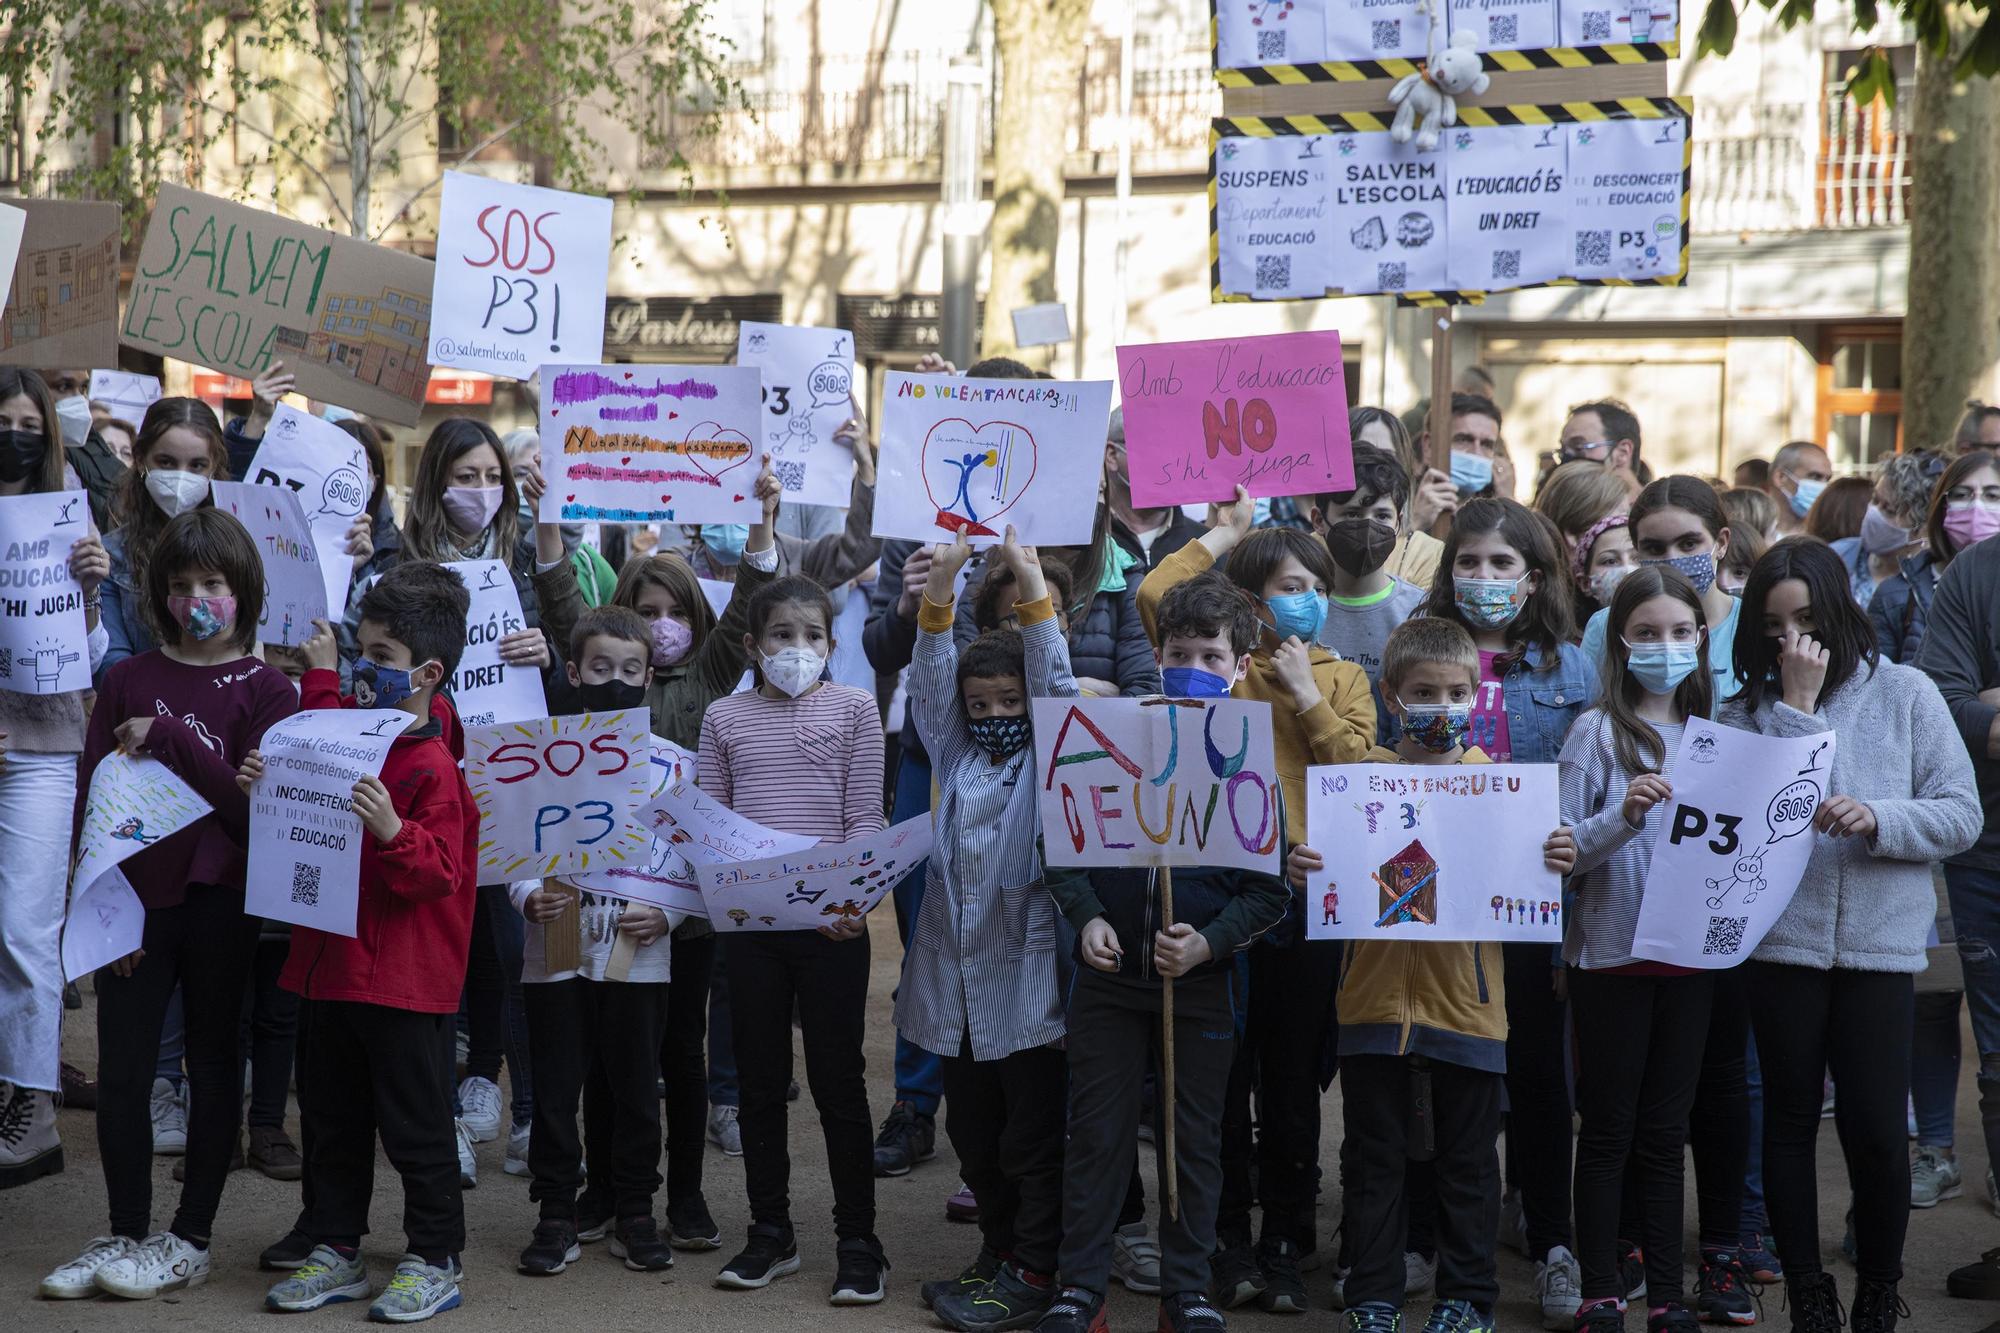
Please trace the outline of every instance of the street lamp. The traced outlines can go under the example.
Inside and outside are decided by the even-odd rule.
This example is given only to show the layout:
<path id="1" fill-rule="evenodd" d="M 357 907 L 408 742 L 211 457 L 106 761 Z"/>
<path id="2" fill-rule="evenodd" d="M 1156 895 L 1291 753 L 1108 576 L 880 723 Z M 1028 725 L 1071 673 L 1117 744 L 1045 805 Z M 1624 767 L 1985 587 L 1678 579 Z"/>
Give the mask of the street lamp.
<path id="1" fill-rule="evenodd" d="M 978 248 L 984 228 L 981 216 L 981 121 L 985 80 L 983 67 L 975 54 L 956 55 L 949 66 L 945 109 L 942 185 L 942 239 L 943 279 L 940 326 L 942 355 L 961 371 L 972 361 L 974 344 L 975 288 Z"/>

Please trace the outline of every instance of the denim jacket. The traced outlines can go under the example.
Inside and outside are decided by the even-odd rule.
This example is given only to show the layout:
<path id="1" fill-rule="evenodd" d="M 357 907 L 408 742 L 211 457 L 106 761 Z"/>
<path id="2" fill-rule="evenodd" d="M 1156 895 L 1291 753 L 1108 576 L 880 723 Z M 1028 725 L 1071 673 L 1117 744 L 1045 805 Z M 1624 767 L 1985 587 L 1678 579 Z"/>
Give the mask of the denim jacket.
<path id="1" fill-rule="evenodd" d="M 1532 647 L 1508 669 L 1502 684 L 1512 750 L 1511 763 L 1555 763 L 1571 723 L 1595 701 L 1599 687 L 1599 672 L 1576 644 L 1562 643 L 1559 662 L 1550 670 L 1541 671 L 1542 652 Z"/>

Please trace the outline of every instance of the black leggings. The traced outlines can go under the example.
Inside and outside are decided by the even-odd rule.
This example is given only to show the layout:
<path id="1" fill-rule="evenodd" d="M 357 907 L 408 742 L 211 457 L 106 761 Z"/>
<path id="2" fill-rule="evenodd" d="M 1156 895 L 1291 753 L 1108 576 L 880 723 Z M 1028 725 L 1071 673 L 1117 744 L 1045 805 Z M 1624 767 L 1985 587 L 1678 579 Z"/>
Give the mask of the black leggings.
<path id="1" fill-rule="evenodd" d="M 1571 1222 L 1572 1111 L 1565 1065 L 1565 1004 L 1554 994 L 1554 951 L 1545 943 L 1503 942 L 1508 1027 L 1505 1082 L 1507 1097 L 1506 1178 L 1520 1194 L 1531 1257 L 1540 1261 L 1557 1246 L 1573 1248 Z"/>
<path id="2" fill-rule="evenodd" d="M 1834 1119 L 1852 1187 L 1858 1275 L 1865 1280 L 1899 1282 L 1908 1220 L 1910 1183 L 1905 1115 L 1915 997 L 1912 975 L 1751 962 L 1749 968 L 1752 1015 L 1765 1092 L 1764 1185 L 1772 1231 L 1791 1277 L 1820 1272 L 1815 1148 L 1821 1120 L 1823 1077 L 1830 1071 L 1838 1092 Z"/>

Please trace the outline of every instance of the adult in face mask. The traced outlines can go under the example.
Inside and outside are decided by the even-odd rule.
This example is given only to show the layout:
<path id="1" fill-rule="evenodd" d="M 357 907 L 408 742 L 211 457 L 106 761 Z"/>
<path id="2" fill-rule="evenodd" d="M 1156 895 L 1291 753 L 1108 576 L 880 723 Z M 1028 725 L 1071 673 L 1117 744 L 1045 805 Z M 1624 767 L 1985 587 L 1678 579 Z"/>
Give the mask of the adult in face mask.
<path id="1" fill-rule="evenodd" d="M 1828 542 L 1848 567 L 1855 600 L 1865 609 L 1880 581 L 1896 573 L 1903 557 L 1914 552 L 1923 540 L 1919 528 L 1930 506 L 1932 486 L 1944 469 L 1944 458 L 1927 450 L 1914 450 L 1892 456 L 1882 464 L 1869 497 L 1858 532 Z"/>
<path id="2" fill-rule="evenodd" d="M 157 646 L 156 627 L 150 624 L 143 609 L 146 565 L 160 533 L 172 517 L 210 503 L 210 483 L 231 478 L 220 423 L 208 405 L 197 398 L 173 397 L 157 400 L 148 410 L 134 445 L 134 467 L 127 472 L 112 511 L 116 527 L 104 541 L 111 563 L 103 609 L 110 645 L 100 670 Z"/>
<path id="3" fill-rule="evenodd" d="M 1937 584 L 1956 556 L 1991 536 L 2000 535 L 2000 453 L 1977 448 L 1954 459 L 1938 477 L 1924 519 L 1914 534 L 1922 545 L 1902 559 L 1898 570 L 1879 582 L 1867 608 L 1881 654 L 1893 661 L 1913 664 L 1924 641 Z"/>
<path id="4" fill-rule="evenodd" d="M 1829 455 L 1818 445 L 1804 441 L 1795 441 L 1780 448 L 1773 460 L 1768 489 L 1778 509 L 1778 533 L 1780 537 L 1794 535 L 1804 530 L 1804 519 L 1833 476 Z"/>
<path id="5" fill-rule="evenodd" d="M 87 395 L 90 375 L 88 369 L 56 369 L 41 372 L 55 403 L 49 428 L 60 435 L 67 460 L 83 488 L 89 493 L 93 517 L 100 530 L 110 530 L 113 508 L 127 469 L 111 446 L 95 429 Z"/>

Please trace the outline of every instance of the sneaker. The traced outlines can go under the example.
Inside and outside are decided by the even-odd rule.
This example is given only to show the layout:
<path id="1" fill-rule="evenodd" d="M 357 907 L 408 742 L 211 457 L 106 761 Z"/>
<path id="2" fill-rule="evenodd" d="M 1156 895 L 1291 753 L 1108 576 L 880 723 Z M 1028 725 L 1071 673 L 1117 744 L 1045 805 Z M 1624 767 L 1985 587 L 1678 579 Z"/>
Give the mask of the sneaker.
<path id="1" fill-rule="evenodd" d="M 1211 1258 L 1210 1290 L 1215 1301 L 1224 1309 L 1234 1309 L 1257 1299 L 1266 1289 L 1266 1277 L 1249 1244 L 1245 1242 L 1220 1248 Z"/>
<path id="2" fill-rule="evenodd" d="M 707 1121 L 707 1139 L 729 1157 L 741 1157 L 743 1153 L 740 1127 L 738 1123 L 739 1107 L 717 1105 L 710 1108 Z"/>
<path id="3" fill-rule="evenodd" d="M 1699 1326 L 1695 1313 L 1679 1302 L 1671 1302 L 1659 1309 L 1649 1312 L 1647 1323 L 1648 1333 L 1697 1333 Z"/>
<path id="4" fill-rule="evenodd" d="M 1344 1333 L 1401 1333 L 1401 1313 L 1396 1307 L 1383 1302 L 1364 1302 L 1347 1310 L 1343 1325 Z"/>
<path id="5" fill-rule="evenodd" d="M 0 1089 L 0 1189 L 11 1188 L 63 1170 L 63 1153 L 57 1129 L 55 1096 L 49 1092 L 14 1086 Z"/>
<path id="6" fill-rule="evenodd" d="M 1834 1277 L 1822 1270 L 1787 1280 L 1787 1298 L 1794 1333 L 1839 1333 L 1846 1321 L 1838 1296 Z"/>
<path id="7" fill-rule="evenodd" d="M 1898 1294 L 1897 1283 L 1864 1279 L 1859 1279 L 1848 1323 L 1851 1333 L 1895 1333 L 1899 1319 L 1908 1319 L 1912 1312 Z"/>
<path id="8" fill-rule="evenodd" d="M 1749 1233 L 1744 1236 L 1742 1244 L 1736 1253 L 1749 1278 L 1761 1286 L 1770 1286 L 1784 1281 L 1784 1270 L 1779 1257 L 1770 1249 L 1761 1233 Z"/>
<path id="9" fill-rule="evenodd" d="M 358 1255 L 346 1256 L 329 1246 L 321 1245 L 290 1276 L 270 1288 L 265 1297 L 265 1308 L 278 1312 L 302 1312 L 314 1310 L 328 1304 L 366 1299 L 373 1293 L 365 1268 Z"/>
<path id="10" fill-rule="evenodd" d="M 1581 1306 L 1573 1325 L 1574 1333 L 1624 1333 L 1624 1321 L 1625 1313 L 1623 1304 L 1618 1298 L 1603 1298 Z"/>
<path id="11" fill-rule="evenodd" d="M 715 1285 L 719 1287 L 746 1290 L 762 1289 L 778 1278 L 797 1273 L 800 1265 L 795 1243 L 789 1229 L 752 1225 L 745 1246 L 716 1276 Z"/>
<path id="12" fill-rule="evenodd" d="M 1524 1204 L 1518 1190 L 1505 1190 L 1502 1197 L 1498 1234 L 1498 1244 L 1513 1248 L 1525 1258 L 1530 1257 L 1526 1228 Z"/>
<path id="13" fill-rule="evenodd" d="M 908 1174 L 914 1166 L 935 1156 L 935 1118 L 921 1113 L 908 1101 L 896 1101 L 882 1125 L 874 1145 L 874 1172 L 877 1177 L 895 1177 Z"/>
<path id="14" fill-rule="evenodd" d="M 54 1269 L 41 1282 L 39 1291 L 41 1298 L 55 1300 L 78 1299 L 97 1295 L 96 1274 L 108 1263 L 126 1257 L 138 1248 L 138 1243 L 122 1235 L 93 1238 L 77 1256 Z"/>
<path id="15" fill-rule="evenodd" d="M 1618 1251 L 1617 1269 L 1621 1289 L 1627 1302 L 1645 1301 L 1646 1296 L 1646 1277 L 1643 1253 L 1638 1246 L 1627 1240 L 1620 1239 L 1616 1242 Z"/>
<path id="16" fill-rule="evenodd" d="M 1962 1171 L 1950 1149 L 1932 1146 L 1919 1146 L 1911 1158 L 1911 1207 L 1917 1209 L 1931 1208 L 1944 1201 L 1960 1197 L 1963 1192 Z"/>
<path id="17" fill-rule="evenodd" d="M 1304 1313 L 1307 1307 L 1305 1287 L 1299 1264 L 1299 1250 L 1291 1241 L 1277 1237 L 1265 1237 L 1256 1248 L 1256 1261 L 1264 1278 L 1264 1289 L 1257 1297 L 1258 1306 L 1267 1313 Z"/>
<path id="18" fill-rule="evenodd" d="M 593 1243 L 604 1240 L 610 1232 L 612 1223 L 610 1206 L 587 1187 L 579 1194 L 576 1205 L 578 1238 L 581 1243 Z"/>
<path id="19" fill-rule="evenodd" d="M 1534 1292 L 1542 1313 L 1542 1328 L 1565 1332 L 1574 1328 L 1581 1299 L 1581 1279 L 1580 1266 L 1568 1248 L 1559 1246 L 1549 1252 L 1546 1260 L 1535 1264 Z"/>
<path id="20" fill-rule="evenodd" d="M 530 1244 L 522 1251 L 517 1262 L 517 1270 L 526 1275 L 545 1276 L 560 1274 L 571 1264 L 579 1261 L 582 1253 L 574 1224 L 568 1220 L 544 1217 L 537 1222 Z"/>
<path id="21" fill-rule="evenodd" d="M 1947 1293 L 1956 1298 L 1982 1300 L 2000 1300 L 2000 1247 L 1984 1252 L 1978 1261 L 1952 1270 L 1946 1281 Z M 45 1282 L 44 1295 L 49 1295 Z"/>
<path id="22" fill-rule="evenodd" d="M 467 1124 L 461 1119 L 455 1122 L 460 1182 L 462 1189 L 472 1189 L 477 1187 L 477 1161 L 473 1146 L 474 1142 Z"/>
<path id="23" fill-rule="evenodd" d="M 672 1250 L 661 1237 L 655 1219 L 649 1214 L 619 1220 L 610 1241 L 609 1248 L 612 1255 L 622 1260 L 628 1270 L 638 1272 L 658 1272 L 671 1268 L 673 1264 Z"/>
<path id="24" fill-rule="evenodd" d="M 1746 1326 L 1758 1322 L 1758 1310 L 1750 1278 L 1737 1252 L 1703 1248 L 1700 1254 L 1696 1285 L 1696 1306 L 1701 1322 Z"/>
<path id="25" fill-rule="evenodd" d="M 1105 1297 L 1080 1287 L 1066 1286 L 1060 1290 L 1046 1312 L 1035 1326 L 1037 1333 L 1106 1333 Z"/>
<path id="26" fill-rule="evenodd" d="M 707 1251 L 719 1248 L 722 1239 L 720 1229 L 711 1216 L 702 1194 L 698 1193 L 683 1199 L 670 1202 L 667 1209 L 668 1241 L 672 1248 L 684 1251 Z"/>
<path id="27" fill-rule="evenodd" d="M 1150 1236 L 1146 1223 L 1141 1221 L 1116 1228 L 1113 1238 L 1112 1276 L 1129 1290 L 1137 1294 L 1154 1295 L 1160 1292 L 1160 1247 Z"/>
<path id="28" fill-rule="evenodd" d="M 503 1173 L 513 1176 L 526 1177 L 531 1174 L 528 1158 L 531 1127 L 528 1123 L 510 1126 L 503 1164 Z"/>
<path id="29" fill-rule="evenodd" d="M 460 1286 L 463 1274 L 456 1257 L 441 1267 L 430 1265 L 418 1256 L 406 1254 L 399 1263 L 387 1286 L 368 1311 L 369 1319 L 378 1322 L 415 1322 L 425 1320 L 438 1313 L 459 1307 L 463 1301 Z"/>
<path id="30" fill-rule="evenodd" d="M 979 1208 L 977 1199 L 970 1187 L 961 1182 L 957 1191 L 947 1198 L 945 1205 L 945 1216 L 948 1221 L 963 1223 L 977 1224 L 979 1220 Z"/>
<path id="31" fill-rule="evenodd" d="M 153 1151 L 155 1155 L 182 1155 L 186 1150 L 187 1110 L 182 1090 L 165 1077 L 156 1077 L 152 1085 L 150 1111 L 153 1133 Z"/>
<path id="32" fill-rule="evenodd" d="M 1482 1313 L 1469 1302 L 1458 1300 L 1443 1300 L 1434 1304 L 1422 1328 L 1422 1333 L 1493 1333 L 1494 1321 L 1490 1315 Z"/>
<path id="33" fill-rule="evenodd" d="M 298 1181 L 303 1175 L 302 1156 L 281 1127 L 251 1126 L 248 1131 L 247 1164 L 274 1180 Z"/>
<path id="34" fill-rule="evenodd" d="M 203 1284 L 210 1277 L 210 1254 L 171 1232 L 160 1232 L 148 1237 L 123 1255 L 109 1260 L 96 1271 L 95 1282 L 100 1291 L 126 1299 L 141 1300 Z"/>
<path id="35" fill-rule="evenodd" d="M 1341 1311 L 1347 1309 L 1345 1289 L 1345 1284 L 1352 1269 L 1336 1265 L 1331 1269 L 1332 1275 L 1329 1306 L 1332 1310 Z"/>
<path id="36" fill-rule="evenodd" d="M 287 1235 L 263 1250 L 259 1257 L 259 1268 L 267 1271 L 295 1271 L 306 1262 L 316 1247 L 315 1242 L 295 1226 Z"/>
<path id="37" fill-rule="evenodd" d="M 966 1333 L 996 1333 L 1000 1330 L 1034 1329 L 1053 1304 L 1058 1292 L 1052 1275 L 1030 1275 L 1010 1262 L 1001 1264 L 988 1282 L 972 1288 L 942 1293 L 931 1308 L 945 1326 Z"/>
<path id="38" fill-rule="evenodd" d="M 1002 1261 L 997 1253 L 984 1243 L 972 1263 L 955 1277 L 924 1282 L 919 1286 L 919 1296 L 926 1308 L 934 1308 L 939 1300 L 954 1294 L 971 1292 L 991 1281 L 1000 1269 Z"/>
<path id="39" fill-rule="evenodd" d="M 482 1076 L 466 1077 L 459 1085 L 458 1098 L 461 1108 L 458 1118 L 466 1125 L 475 1143 L 487 1142 L 499 1137 L 502 1126 L 502 1099 L 500 1090 L 495 1082 Z"/>
<path id="40" fill-rule="evenodd" d="M 1222 1315 L 1202 1292 L 1184 1292 L 1161 1303 L 1156 1333 L 1224 1333 L 1226 1324 Z"/>
<path id="41" fill-rule="evenodd" d="M 878 1241 L 860 1239 L 849 1239 L 838 1242 L 836 1249 L 837 1267 L 836 1276 L 829 1294 L 829 1303 L 836 1306 L 867 1305 L 881 1302 L 885 1293 L 884 1275 L 889 1267 Z"/>
<path id="42" fill-rule="evenodd" d="M 1408 1250 L 1404 1255 L 1406 1277 L 1405 1296 L 1431 1293 L 1434 1288 L 1438 1266 L 1435 1255 L 1427 1256 Z"/>

